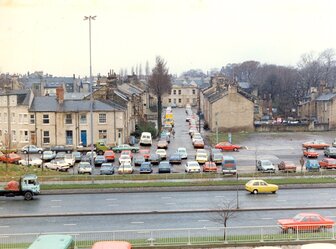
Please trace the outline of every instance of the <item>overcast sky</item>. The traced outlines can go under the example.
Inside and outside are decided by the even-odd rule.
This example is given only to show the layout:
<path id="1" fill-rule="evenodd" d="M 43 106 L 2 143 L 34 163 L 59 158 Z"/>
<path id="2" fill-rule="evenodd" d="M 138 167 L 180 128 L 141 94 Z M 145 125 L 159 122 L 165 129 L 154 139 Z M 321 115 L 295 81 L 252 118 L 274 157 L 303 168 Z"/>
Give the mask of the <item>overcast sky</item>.
<path id="1" fill-rule="evenodd" d="M 255 60 L 265 63 L 296 66 L 302 54 L 314 51 L 318 53 L 328 48 L 336 48 L 336 1 L 318 0 L 313 1 L 303 0 L 154 0 L 0 0 L 0 73 L 23 73 L 40 70 L 56 76 L 89 75 L 89 22 L 82 19 L 86 15 L 97 15 L 96 21 L 92 21 L 92 58 L 93 74 L 101 73 L 105 76 L 111 68 L 118 73 L 121 68 L 127 68 L 129 74 L 132 67 L 142 63 L 143 72 L 147 60 L 152 68 L 158 54 L 167 61 L 170 73 L 177 74 L 192 68 L 199 68 L 205 72 L 212 68 L 218 68 L 229 63 L 238 63 L 247 60 Z"/>

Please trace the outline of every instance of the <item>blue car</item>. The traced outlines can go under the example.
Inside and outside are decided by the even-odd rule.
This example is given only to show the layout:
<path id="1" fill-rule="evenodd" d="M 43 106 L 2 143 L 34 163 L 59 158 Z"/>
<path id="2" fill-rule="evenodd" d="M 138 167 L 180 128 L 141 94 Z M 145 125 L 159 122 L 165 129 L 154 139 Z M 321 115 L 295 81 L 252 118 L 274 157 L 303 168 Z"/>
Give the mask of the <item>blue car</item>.
<path id="1" fill-rule="evenodd" d="M 149 174 L 153 172 L 152 167 L 152 166 L 151 162 L 143 162 L 140 167 L 139 172 L 140 174 L 144 174 L 145 173 Z"/>
<path id="2" fill-rule="evenodd" d="M 318 161 L 316 160 L 314 160 L 308 159 L 305 164 L 306 170 L 309 171 L 318 171 L 320 170 L 320 166 Z"/>

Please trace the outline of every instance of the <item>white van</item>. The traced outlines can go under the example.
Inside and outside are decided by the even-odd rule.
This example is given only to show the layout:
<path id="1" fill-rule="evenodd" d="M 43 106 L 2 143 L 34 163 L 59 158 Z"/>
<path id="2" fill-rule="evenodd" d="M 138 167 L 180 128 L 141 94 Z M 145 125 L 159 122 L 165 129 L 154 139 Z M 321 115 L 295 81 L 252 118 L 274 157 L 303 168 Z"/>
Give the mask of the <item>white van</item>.
<path id="1" fill-rule="evenodd" d="M 140 140 L 140 145 L 150 145 L 151 147 L 152 143 L 152 137 L 150 132 L 142 132 Z"/>

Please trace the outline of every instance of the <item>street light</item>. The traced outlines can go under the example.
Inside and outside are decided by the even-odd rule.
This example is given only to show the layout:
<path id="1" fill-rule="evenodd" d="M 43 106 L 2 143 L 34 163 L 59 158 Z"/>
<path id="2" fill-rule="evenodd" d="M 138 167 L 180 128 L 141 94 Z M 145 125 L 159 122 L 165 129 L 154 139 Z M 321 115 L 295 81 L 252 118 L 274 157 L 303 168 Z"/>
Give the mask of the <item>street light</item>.
<path id="1" fill-rule="evenodd" d="M 220 113 L 216 112 L 215 115 L 216 129 L 216 144 L 218 144 L 218 139 L 219 141 L 218 136 L 218 114 Z"/>
<path id="2" fill-rule="evenodd" d="M 96 16 L 84 16 L 84 20 L 89 20 L 89 51 L 90 69 L 90 124 L 91 142 L 91 164 L 94 168 L 94 160 L 93 153 L 94 149 L 93 136 L 93 89 L 92 84 L 93 86 L 92 77 L 92 67 L 91 48 L 91 20 L 95 20 Z"/>

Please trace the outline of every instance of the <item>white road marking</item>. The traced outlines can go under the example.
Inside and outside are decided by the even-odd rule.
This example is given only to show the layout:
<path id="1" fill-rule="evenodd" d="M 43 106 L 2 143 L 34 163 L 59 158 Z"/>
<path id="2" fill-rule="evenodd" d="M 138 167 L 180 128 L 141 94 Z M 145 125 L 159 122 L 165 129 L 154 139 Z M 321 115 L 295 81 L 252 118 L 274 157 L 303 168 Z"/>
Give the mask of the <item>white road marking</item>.
<path id="1" fill-rule="evenodd" d="M 65 226 L 76 226 L 78 224 L 70 223 L 68 224 L 62 224 Z"/>
<path id="2" fill-rule="evenodd" d="M 0 238 L 8 238 L 10 236 L 0 236 Z"/>
<path id="3" fill-rule="evenodd" d="M 106 199 L 106 201 L 116 201 L 118 199 L 114 198 L 110 198 Z"/>
<path id="4" fill-rule="evenodd" d="M 61 202 L 63 200 L 51 200 L 51 202 Z"/>
<path id="5" fill-rule="evenodd" d="M 166 197 L 161 197 L 161 199 L 169 199 L 173 198 L 168 196 Z"/>
<path id="6" fill-rule="evenodd" d="M 176 203 L 166 203 L 166 205 L 176 205 Z"/>
<path id="7" fill-rule="evenodd" d="M 261 220 L 272 220 L 274 218 L 268 217 L 262 217 Z"/>
<path id="8" fill-rule="evenodd" d="M 276 202 L 287 202 L 287 200 L 276 200 Z"/>
<path id="9" fill-rule="evenodd" d="M 119 204 L 109 204 L 108 206 L 112 207 L 119 206 Z"/>
<path id="10" fill-rule="evenodd" d="M 0 228 L 9 228 L 11 226 L 0 226 Z"/>
<path id="11" fill-rule="evenodd" d="M 210 220 L 198 220 L 198 222 L 208 222 Z"/>
<path id="12" fill-rule="evenodd" d="M 131 224 L 143 224 L 145 222 L 131 222 Z"/>
<path id="13" fill-rule="evenodd" d="M 59 208 L 63 206 L 61 206 L 51 206 L 51 208 Z"/>
<path id="14" fill-rule="evenodd" d="M 225 198 L 225 196 L 215 196 L 215 198 Z"/>

